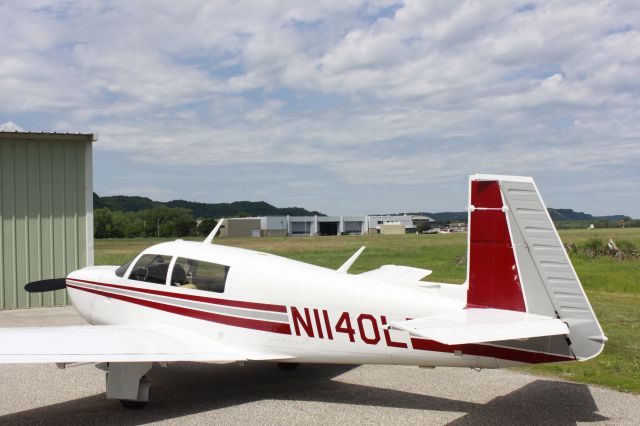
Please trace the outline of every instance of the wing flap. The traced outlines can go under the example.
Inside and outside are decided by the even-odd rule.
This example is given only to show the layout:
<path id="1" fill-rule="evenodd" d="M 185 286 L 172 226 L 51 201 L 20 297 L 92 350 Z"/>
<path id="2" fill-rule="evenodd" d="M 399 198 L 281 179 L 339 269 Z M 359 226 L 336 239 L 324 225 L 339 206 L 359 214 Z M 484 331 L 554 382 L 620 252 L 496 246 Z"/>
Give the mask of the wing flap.
<path id="1" fill-rule="evenodd" d="M 92 326 L 40 327 L 20 327 L 0 329 L 0 363 L 34 363 L 111 362 L 176 361 L 201 361 L 223 363 L 256 359 L 282 359 L 282 356 L 268 354 L 246 353 L 220 343 L 206 336 L 185 329 L 169 326 L 153 325 L 130 325 L 124 326 L 114 325 Z"/>
<path id="2" fill-rule="evenodd" d="M 411 320 L 391 323 L 391 327 L 409 332 L 412 335 L 425 338 L 449 345 L 479 343 L 566 334 L 570 333 L 567 325 L 559 319 L 538 315 L 520 312 L 496 309 L 476 309 L 472 308 L 456 312 Z"/>

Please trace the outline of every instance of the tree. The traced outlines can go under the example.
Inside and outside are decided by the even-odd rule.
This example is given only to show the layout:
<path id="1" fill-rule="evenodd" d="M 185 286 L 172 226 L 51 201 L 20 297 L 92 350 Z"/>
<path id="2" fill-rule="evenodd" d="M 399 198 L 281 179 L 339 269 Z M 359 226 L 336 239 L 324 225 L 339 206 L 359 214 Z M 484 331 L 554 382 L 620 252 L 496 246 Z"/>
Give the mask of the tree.
<path id="1" fill-rule="evenodd" d="M 159 206 L 151 209 L 140 211 L 139 216 L 146 224 L 145 228 L 147 236 L 173 237 L 177 237 L 193 235 L 196 228 L 196 223 L 190 210 L 181 208 L 171 208 L 164 206 Z"/>
<path id="2" fill-rule="evenodd" d="M 211 217 L 207 217 L 207 218 L 202 219 L 198 225 L 197 226 L 197 235 L 205 237 L 209 235 L 209 234 L 217 224 L 217 220 L 216 219 Z"/>
<path id="3" fill-rule="evenodd" d="M 164 206 L 158 206 L 153 208 L 136 212 L 111 211 L 107 208 L 97 209 L 94 214 L 94 234 L 96 238 L 120 238 L 153 237 L 158 236 L 166 238 L 196 235 L 196 223 L 190 210 L 181 208 L 171 208 Z"/>
<path id="4" fill-rule="evenodd" d="M 112 215 L 111 211 L 107 208 L 99 208 L 94 211 L 94 232 L 95 238 L 109 238 L 112 227 Z"/>
<path id="5" fill-rule="evenodd" d="M 113 211 L 112 214 L 112 226 L 109 238 L 121 238 L 125 237 L 125 229 L 128 223 L 127 217 L 125 213 L 121 211 Z"/>

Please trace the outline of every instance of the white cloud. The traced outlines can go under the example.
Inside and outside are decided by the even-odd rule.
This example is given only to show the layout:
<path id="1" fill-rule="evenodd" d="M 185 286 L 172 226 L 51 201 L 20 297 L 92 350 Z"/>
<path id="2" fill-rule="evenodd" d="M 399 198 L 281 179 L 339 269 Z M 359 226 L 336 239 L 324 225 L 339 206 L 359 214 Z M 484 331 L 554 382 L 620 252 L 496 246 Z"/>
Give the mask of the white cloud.
<path id="1" fill-rule="evenodd" d="M 202 2 L 194 0 L 176 4 L 172 2 L 25 2 L 0 4 L 0 121 L 17 121 L 33 130 L 94 131 L 101 135 L 96 153 L 112 151 L 137 164 L 196 166 L 211 164 L 319 167 L 345 185 L 377 185 L 390 183 L 447 181 L 473 171 L 547 174 L 551 170 L 591 179 L 588 172 L 614 165 L 624 168 L 640 160 L 640 86 L 636 83 L 640 70 L 640 7 L 634 1 L 551 1 L 532 5 L 522 1 L 320 1 L 302 4 L 296 1 L 264 2 Z"/>
<path id="2" fill-rule="evenodd" d="M 19 126 L 15 123 L 11 121 L 10 121 L 0 124 L 0 131 L 12 132 L 14 131 L 23 132 L 24 130 Z"/>

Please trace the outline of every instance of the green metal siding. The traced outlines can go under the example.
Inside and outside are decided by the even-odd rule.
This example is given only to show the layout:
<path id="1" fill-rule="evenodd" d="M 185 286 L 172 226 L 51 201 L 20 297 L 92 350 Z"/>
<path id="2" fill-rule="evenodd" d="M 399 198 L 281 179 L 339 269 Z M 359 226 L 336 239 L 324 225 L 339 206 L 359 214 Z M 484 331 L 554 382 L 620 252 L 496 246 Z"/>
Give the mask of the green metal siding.
<path id="1" fill-rule="evenodd" d="M 87 245 L 87 215 L 85 155 L 90 155 L 91 135 L 29 134 L 15 134 L 6 133 L 0 136 L 0 309 L 8 309 L 62 305 L 68 302 L 65 290 L 45 293 L 27 293 L 22 287 L 28 282 L 41 279 L 65 277 L 69 272 L 89 264 Z"/>

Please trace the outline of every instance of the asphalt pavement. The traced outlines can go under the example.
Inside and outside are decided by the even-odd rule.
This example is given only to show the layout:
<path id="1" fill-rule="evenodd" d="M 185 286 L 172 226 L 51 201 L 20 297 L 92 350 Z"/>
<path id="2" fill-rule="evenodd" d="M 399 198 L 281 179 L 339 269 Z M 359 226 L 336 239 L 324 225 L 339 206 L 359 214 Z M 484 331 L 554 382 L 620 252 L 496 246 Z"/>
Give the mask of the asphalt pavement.
<path id="1" fill-rule="evenodd" d="M 148 375 L 152 383 L 151 400 L 145 409 L 125 410 L 119 402 L 105 399 L 105 374 L 90 364 L 61 370 L 54 365 L 0 365 L 0 424 L 115 424 L 132 425 L 152 423 L 189 425 L 206 424 L 326 424 L 517 425 L 532 424 L 569 425 L 593 423 L 623 425 L 640 424 L 640 397 L 599 387 L 561 381 L 508 370 L 473 370 L 448 368 L 426 369 L 401 366 L 369 366 L 303 365 L 292 371 L 284 371 L 269 363 L 256 363 L 219 365 L 198 363 L 174 363 L 165 368 L 155 366 Z M 0 327 L 84 324 L 70 307 L 0 312 Z"/>

